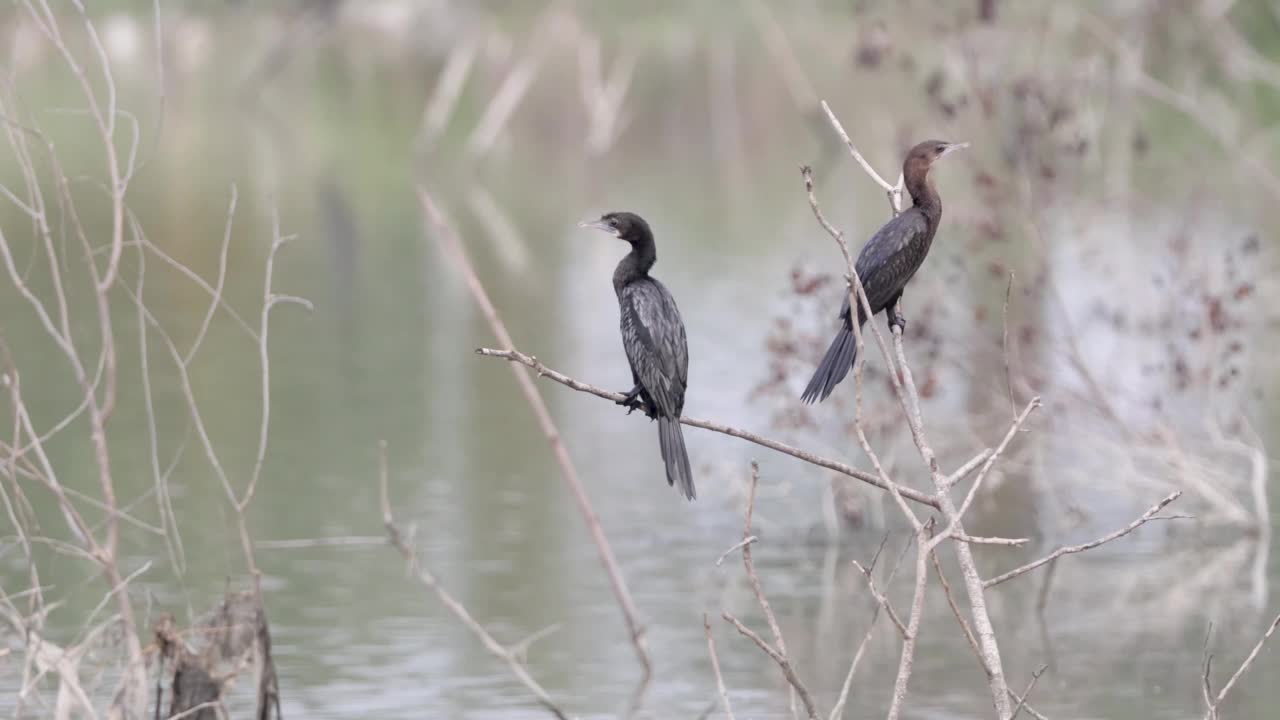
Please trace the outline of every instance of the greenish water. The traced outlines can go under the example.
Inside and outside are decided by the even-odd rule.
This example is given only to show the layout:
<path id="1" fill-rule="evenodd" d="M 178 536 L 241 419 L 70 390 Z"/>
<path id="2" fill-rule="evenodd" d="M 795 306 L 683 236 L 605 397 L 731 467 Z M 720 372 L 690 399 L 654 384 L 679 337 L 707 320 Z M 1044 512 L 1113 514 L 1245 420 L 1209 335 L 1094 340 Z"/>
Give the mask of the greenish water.
<path id="1" fill-rule="evenodd" d="M 829 216 L 859 241 L 885 219 L 884 197 L 844 156 L 812 106 L 796 106 L 778 62 L 748 19 L 713 24 L 698 10 L 671 10 L 636 36 L 637 68 L 619 141 L 603 153 L 588 152 L 572 36 L 566 28 L 491 153 L 469 157 L 466 142 L 506 70 L 504 42 L 526 46 L 530 21 L 507 17 L 506 40 L 490 40 L 450 122 L 432 143 L 419 134 L 424 110 L 445 60 L 444 25 L 421 19 L 414 33 L 380 35 L 349 18 L 328 30 L 298 29 L 277 16 L 243 10 L 210 17 L 169 13 L 171 59 L 162 104 L 146 49 L 116 64 L 122 105 L 139 116 L 145 161 L 126 198 L 151 241 L 207 279 L 215 278 L 232 184 L 239 194 L 227 263 L 226 302 L 256 328 L 274 206 L 290 242 L 277 257 L 274 290 L 310 299 L 314 312 L 283 304 L 271 314 L 271 434 L 262 482 L 250 510 L 286 717 L 542 717 L 521 685 L 406 574 L 394 550 L 372 542 L 296 548 L 283 540 L 381 536 L 376 445 L 388 442 L 392 505 L 427 567 L 504 643 L 559 625 L 529 650 L 530 672 L 575 715 L 607 718 L 626 712 L 639 672 L 594 547 L 509 369 L 471 352 L 495 340 L 420 215 L 413 184 L 429 187 L 455 222 L 518 347 L 568 375 L 616 390 L 628 384 L 609 273 L 624 248 L 574 225 L 607 209 L 638 210 L 658 231 L 660 276 L 681 303 L 691 343 L 688 413 L 770 433 L 832 457 L 867 463 L 839 422 L 850 406 L 824 405 L 797 426 L 778 394 L 752 392 L 780 366 L 791 398 L 806 380 L 805 363 L 775 357 L 767 342 L 775 317 L 786 316 L 815 342 L 828 332 L 839 291 L 829 284 L 812 299 L 791 293 L 793 266 L 837 272 L 839 255 L 811 219 L 796 166 L 813 162 Z M 1234 331 L 1252 333 L 1237 385 L 1185 391 L 1143 369 L 1177 342 L 1197 373 L 1221 354 L 1158 318 L 1198 314 L 1175 289 L 1181 278 L 1234 289 L 1220 258 L 1251 232 L 1264 246 L 1242 273 L 1274 265 L 1274 198 L 1185 118 L 1157 104 L 1117 100 L 1102 68 L 1076 88 L 1075 124 L 1044 130 L 1045 114 L 1016 78 L 1052 76 L 1077 34 L 1034 47 L 1017 32 L 1064 22 L 1043 6 L 1008 12 L 995 30 L 960 21 L 928 30 L 937 47 L 897 51 L 876 70 L 851 59 L 876 21 L 900 39 L 913 27 L 904 12 L 809 5 L 782 20 L 802 67 L 882 173 L 911 139 L 933 134 L 972 142 L 973 153 L 938 171 L 948 210 L 936 248 L 913 287 L 911 354 L 938 384 L 924 411 L 947 468 L 1000 439 L 1009 420 L 1000 314 L 1009 268 L 1030 293 L 1011 295 L 1011 335 L 1020 339 L 1019 378 L 1048 404 L 975 507 L 970 532 L 1034 537 L 1029 548 L 978 548 L 985 576 L 1121 526 L 1193 475 L 1249 507 L 1248 466 L 1213 442 L 1204 417 L 1250 418 L 1267 447 L 1274 447 L 1274 286 L 1260 282 Z M 893 557 L 907 536 L 893 506 L 855 492 L 856 519 L 827 525 L 828 474 L 727 437 L 688 430 L 700 500 L 687 505 L 663 482 L 654 428 L 608 403 L 544 382 L 540 386 L 598 511 L 645 624 L 656 675 L 638 712 L 657 719 L 719 712 L 701 621 L 725 611 L 764 626 L 738 562 L 714 560 L 739 538 L 748 460 L 762 461 L 755 558 L 797 666 L 824 709 L 831 706 L 875 604 L 851 561 L 868 562 L 887 529 Z M 1182 718 L 1201 712 L 1202 643 L 1211 621 L 1218 688 L 1277 611 L 1268 583 L 1280 579 L 1280 554 L 1233 526 L 1192 487 L 1176 509 L 1198 519 L 1155 523 L 1112 545 L 1059 562 L 1041 606 L 1043 571 L 987 595 L 1012 687 L 1048 663 L 1032 702 L 1049 718 Z M 188 424 L 177 373 L 152 330 L 149 356 L 162 468 L 181 450 L 169 482 L 184 552 L 176 568 L 160 537 L 124 526 L 125 573 L 152 563 L 132 586 L 141 623 L 166 610 L 185 620 L 246 579 L 233 513 Z M 257 450 L 260 376 L 255 344 L 226 312 L 219 312 L 189 373 L 211 439 L 236 488 L 248 482 Z M 907 717 L 987 718 L 990 700 L 981 672 L 934 584 L 927 599 Z M 109 436 L 117 495 L 148 523 L 157 520 L 134 305 L 116 290 L 112 315 L 119 351 L 119 399 Z M 78 403 L 67 366 L 6 277 L 0 288 L 0 325 L 37 427 L 49 427 Z M 55 111 L 83 104 L 54 56 L 13 53 L 21 104 L 55 139 L 69 176 L 101 175 L 101 152 L 82 117 Z M 738 717 L 785 717 L 785 688 L 775 666 L 728 626 L 714 621 L 720 658 Z M 106 589 L 82 560 L 38 547 L 52 640 L 70 642 Z M 205 292 L 148 255 L 145 301 L 181 349 L 190 346 L 209 306 Z M 847 718 L 885 712 L 901 645 L 883 620 L 854 681 Z M 910 484 L 924 478 L 881 377 L 868 386 L 874 442 Z M 98 496 L 86 423 L 76 422 L 47 445 L 64 485 Z M 1265 651 L 1227 704 L 1232 717 L 1264 717 L 1278 704 L 1275 648 Z M 939 67 L 953 95 L 968 67 L 996 107 L 983 115 L 977 93 L 952 117 L 926 91 Z M 9 596 L 31 585 L 12 527 L 0 547 L 0 583 Z M 94 243 L 101 245 L 110 210 L 89 183 L 74 190 Z M 26 488 L 44 533 L 70 541 L 49 493 Z M 29 222 L 7 205 L 0 220 L 22 263 L 31 261 Z M 1069 359 L 1071 343 L 1119 409 L 1109 421 Z M 70 296 L 78 336 L 93 349 L 92 297 L 83 285 Z M 22 676 L 19 649 L 0 660 L 0 689 L 12 697 Z M 1098 295 L 1130 312 L 1128 330 L 1099 321 Z M 296 39 L 280 69 L 258 75 L 279 37 Z M 903 613 L 910 602 L 909 561 L 889 593 Z M 582 11 L 582 26 L 613 37 L 613 16 Z M 1243 94 L 1229 95 L 1245 126 L 1264 125 Z M 515 233 L 493 232 L 487 195 Z M 121 276 L 134 288 L 139 267 L 130 249 Z M 1136 129 L 1150 133 L 1148 153 L 1129 152 Z M 1043 81 L 1045 104 L 1071 89 Z M 6 159 L 0 177 L 19 188 L 16 165 Z M 36 292 L 50 293 L 47 274 L 30 274 Z M 7 395 L 0 436 L 13 436 Z M 1082 157 L 1069 151 L 1081 136 L 1092 144 Z M 1051 279 L 1061 299 L 1036 291 Z M 1168 249 L 1182 230 L 1182 257 Z"/>

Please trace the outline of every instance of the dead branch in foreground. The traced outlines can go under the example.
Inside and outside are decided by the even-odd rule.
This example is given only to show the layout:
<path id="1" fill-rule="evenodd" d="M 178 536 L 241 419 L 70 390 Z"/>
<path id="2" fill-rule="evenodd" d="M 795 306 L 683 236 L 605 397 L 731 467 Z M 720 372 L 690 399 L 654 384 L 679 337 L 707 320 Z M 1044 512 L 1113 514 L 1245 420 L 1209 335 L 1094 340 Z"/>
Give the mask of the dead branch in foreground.
<path id="1" fill-rule="evenodd" d="M 1207 655 L 1203 677 L 1203 686 L 1207 708 L 1204 720 L 1217 720 L 1218 716 L 1217 710 L 1237 681 L 1248 669 L 1255 660 L 1266 642 L 1280 625 L 1280 615 L 1277 615 L 1244 660 L 1215 697 L 1210 700 L 1211 690 L 1210 672 L 1212 655 Z"/>
<path id="2" fill-rule="evenodd" d="M 752 640 L 778 664 L 789 686 L 789 697 L 793 715 L 795 710 L 795 698 L 798 693 L 809 719 L 818 720 L 817 709 L 809 692 L 796 674 L 788 656 L 780 627 L 763 591 L 761 583 L 752 561 L 751 543 L 746 541 L 751 537 L 751 524 L 757 487 L 759 479 L 759 467 L 757 462 L 751 461 L 751 477 L 741 546 L 744 566 L 755 597 L 766 619 L 776 646 L 772 647 L 757 634 L 750 630 L 736 618 L 726 612 L 722 616 L 744 635 Z"/>
<path id="3" fill-rule="evenodd" d="M 703 618 L 704 632 L 720 698 L 728 720 L 736 720 L 731 705 L 722 675 L 709 620 L 705 612 Z"/>

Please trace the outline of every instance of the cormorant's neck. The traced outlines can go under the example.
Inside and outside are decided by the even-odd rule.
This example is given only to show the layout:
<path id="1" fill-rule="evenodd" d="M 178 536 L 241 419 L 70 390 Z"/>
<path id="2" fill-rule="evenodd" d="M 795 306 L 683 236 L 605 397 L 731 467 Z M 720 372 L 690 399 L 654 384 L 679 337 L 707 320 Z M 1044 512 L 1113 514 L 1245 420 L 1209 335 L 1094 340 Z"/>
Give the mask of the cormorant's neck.
<path id="1" fill-rule="evenodd" d="M 911 172 L 906 174 L 905 181 L 906 188 L 913 201 L 913 205 L 923 211 L 930 224 L 936 226 L 940 220 L 942 209 L 942 203 L 931 176 L 930 176 L 927 169 L 922 172 Z"/>
<path id="2" fill-rule="evenodd" d="M 632 243 L 632 249 L 620 262 L 614 274 L 614 285 L 619 287 L 637 279 L 646 277 L 656 261 L 656 249 L 653 237 L 650 233 L 646 233 Z"/>

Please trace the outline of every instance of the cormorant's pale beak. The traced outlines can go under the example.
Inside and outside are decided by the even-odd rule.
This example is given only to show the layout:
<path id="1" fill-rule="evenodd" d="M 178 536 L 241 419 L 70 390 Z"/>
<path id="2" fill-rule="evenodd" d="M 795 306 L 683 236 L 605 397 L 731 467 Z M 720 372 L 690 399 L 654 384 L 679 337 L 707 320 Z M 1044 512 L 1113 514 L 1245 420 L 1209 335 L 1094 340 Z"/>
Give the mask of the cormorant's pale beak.
<path id="1" fill-rule="evenodd" d="M 617 228 L 611 226 L 603 221 L 583 221 L 578 223 L 578 227 L 591 228 L 600 230 L 615 236 L 621 236 Z"/>
<path id="2" fill-rule="evenodd" d="M 969 147 L 969 142 L 958 142 L 956 143 L 951 143 L 947 145 L 939 157 L 947 155 L 955 151 Z"/>

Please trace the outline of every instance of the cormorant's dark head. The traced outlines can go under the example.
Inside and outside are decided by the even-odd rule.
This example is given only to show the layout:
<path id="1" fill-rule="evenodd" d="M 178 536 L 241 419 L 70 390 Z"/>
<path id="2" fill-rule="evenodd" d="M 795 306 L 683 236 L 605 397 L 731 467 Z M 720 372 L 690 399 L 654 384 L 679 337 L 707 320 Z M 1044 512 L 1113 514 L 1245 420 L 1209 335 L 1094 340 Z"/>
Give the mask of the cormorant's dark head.
<path id="1" fill-rule="evenodd" d="M 954 143 L 936 140 L 927 140 L 916 145 L 909 151 L 903 166 L 904 175 L 909 177 L 913 175 L 924 177 L 935 162 L 954 151 L 968 147 L 968 142 Z"/>
<path id="2" fill-rule="evenodd" d="M 636 214 L 629 212 L 610 212 L 602 216 L 598 221 L 584 222 L 578 224 L 582 227 L 591 227 L 611 234 L 629 243 L 634 244 L 642 240 L 652 238 L 652 233 L 646 221 Z"/>

